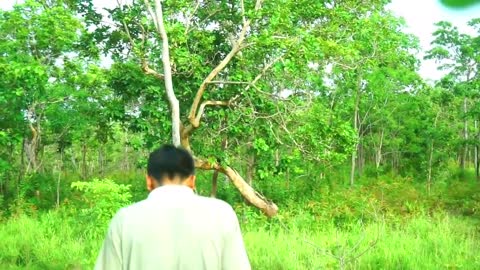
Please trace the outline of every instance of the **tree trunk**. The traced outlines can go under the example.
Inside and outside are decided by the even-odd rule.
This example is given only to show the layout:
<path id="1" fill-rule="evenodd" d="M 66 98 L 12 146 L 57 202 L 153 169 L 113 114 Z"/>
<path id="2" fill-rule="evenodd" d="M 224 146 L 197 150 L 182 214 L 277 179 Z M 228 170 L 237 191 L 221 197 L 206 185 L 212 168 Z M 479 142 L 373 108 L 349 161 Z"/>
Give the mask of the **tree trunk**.
<path id="1" fill-rule="evenodd" d="M 102 177 L 104 174 L 104 144 L 102 144 L 98 146 L 98 159 L 99 173 Z"/>
<path id="2" fill-rule="evenodd" d="M 16 191 L 18 197 L 20 190 L 20 188 L 19 188 L 24 175 L 25 175 L 26 170 L 25 163 L 25 146 L 26 140 L 25 131 L 23 134 L 22 144 L 21 153 L 20 158 L 21 156 L 21 167 L 18 176 L 16 186 Z"/>
<path id="3" fill-rule="evenodd" d="M 215 170 L 212 177 L 212 185 L 211 192 L 210 196 L 214 198 L 216 198 L 217 194 L 218 186 L 218 177 L 219 173 L 218 170 Z"/>
<path id="4" fill-rule="evenodd" d="M 252 186 L 255 172 L 255 152 L 254 154 L 253 150 L 249 156 L 247 163 L 247 170 L 246 174 L 247 180 L 249 185 Z"/>
<path id="5" fill-rule="evenodd" d="M 216 170 L 226 175 L 247 201 L 258 208 L 266 215 L 269 217 L 272 217 L 278 213 L 278 207 L 274 203 L 268 200 L 263 196 L 254 190 L 241 176 L 237 171 L 228 166 L 222 166 L 217 163 L 213 164 L 196 158 L 195 163 L 196 168 L 207 170 Z"/>
<path id="6" fill-rule="evenodd" d="M 354 184 L 355 175 L 356 161 L 356 149 L 355 149 L 351 156 L 351 163 L 350 180 L 350 185 L 353 186 Z"/>
<path id="7" fill-rule="evenodd" d="M 357 165 L 357 175 L 361 176 L 363 174 L 363 170 L 365 162 L 365 154 L 362 140 L 361 136 L 363 135 L 359 135 L 359 142 L 357 148 L 357 155 L 356 159 Z M 361 131 L 359 131 L 359 134 L 361 134 Z"/>
<path id="8" fill-rule="evenodd" d="M 162 41 L 162 58 L 164 74 L 164 82 L 168 101 L 170 105 L 171 112 L 172 128 L 172 141 L 173 145 L 177 146 L 181 146 L 181 140 L 180 129 L 181 127 L 179 102 L 174 93 L 173 86 L 171 66 L 169 52 L 169 46 L 168 37 L 166 32 L 164 23 L 163 18 L 163 13 L 162 9 L 161 0 L 154 0 L 155 7 L 155 11 L 152 10 L 149 0 L 144 0 L 151 17 L 155 24 L 156 30 L 160 34 Z"/>
<path id="9" fill-rule="evenodd" d="M 361 134 L 359 130 L 359 109 L 361 90 L 361 81 L 362 81 L 360 76 L 358 76 L 358 81 L 357 85 L 355 101 L 354 114 L 353 125 L 354 123 L 354 129 L 357 135 L 357 142 L 355 143 L 355 147 L 353 153 L 352 151 L 351 160 L 350 184 L 352 186 L 354 185 L 355 177 L 356 164 L 356 160 L 360 139 Z"/>
<path id="10" fill-rule="evenodd" d="M 434 145 L 434 139 L 433 137 L 430 145 L 429 154 L 428 166 L 427 173 L 427 191 L 430 193 L 432 182 L 432 165 L 433 161 Z M 434 128 L 435 130 L 437 126 L 437 122 L 440 114 L 440 111 L 438 111 L 434 121 Z"/>
<path id="11" fill-rule="evenodd" d="M 124 159 L 125 169 L 126 171 L 130 171 L 130 166 L 129 151 L 129 147 L 126 145 L 125 144 L 124 151 Z"/>
<path id="12" fill-rule="evenodd" d="M 212 178 L 212 182 L 211 197 L 216 197 L 218 188 L 218 174 L 219 174 L 218 170 L 215 170 Z M 227 148 L 228 144 L 228 140 L 226 136 L 222 141 L 222 152 L 224 152 Z M 224 121 L 221 126 L 227 125 L 227 120 L 225 117 L 225 121 Z"/>
<path id="13" fill-rule="evenodd" d="M 74 151 L 72 151 L 71 156 L 71 163 L 74 171 L 79 171 L 75 155 Z"/>
<path id="14" fill-rule="evenodd" d="M 464 142 L 461 159 L 460 163 L 462 171 L 463 170 L 464 171 L 466 167 L 468 151 L 468 143 L 467 141 L 469 136 L 468 133 L 468 120 L 466 115 L 467 113 L 467 97 L 465 97 L 463 103 L 464 122 L 463 135 Z"/>
<path id="15" fill-rule="evenodd" d="M 393 153 L 392 154 L 392 169 L 395 174 L 397 174 L 399 170 L 399 163 L 398 161 L 400 157 L 399 156 L 399 150 L 397 149 L 398 150 Z"/>
<path id="16" fill-rule="evenodd" d="M 479 150 L 480 136 L 480 132 L 478 128 L 478 120 L 476 119 L 474 123 L 474 126 L 476 134 L 475 149 L 474 158 L 475 172 L 477 180 L 480 180 L 480 176 L 479 159 Z"/>
<path id="17" fill-rule="evenodd" d="M 64 149 L 65 148 L 61 147 L 60 152 L 60 160 L 58 176 L 57 180 L 56 193 L 56 208 L 59 208 L 60 204 L 60 195 L 61 189 L 60 191 L 61 185 L 61 177 L 63 173 L 64 169 Z"/>
<path id="18" fill-rule="evenodd" d="M 83 180 L 86 180 L 87 178 L 87 162 L 86 158 L 87 154 L 87 146 L 85 140 L 82 145 L 82 176 Z"/>
<path id="19" fill-rule="evenodd" d="M 38 148 L 40 141 L 40 129 L 39 127 L 35 127 L 31 122 L 29 125 L 32 134 L 31 137 L 24 140 L 24 147 L 28 163 L 26 169 L 27 173 L 30 172 L 36 172 L 39 166 L 38 163 L 38 158 L 37 156 L 38 152 Z"/>
<path id="20" fill-rule="evenodd" d="M 0 197 L 1 195 L 4 199 L 7 194 L 9 190 L 9 186 L 11 181 L 12 174 L 11 171 L 7 171 L 4 177 L 5 180 L 4 181 L 0 181 Z M 14 152 L 15 147 L 15 143 L 10 142 L 9 145 L 9 152 L 8 159 L 9 163 L 13 163 L 14 159 L 14 155 L 15 151 Z M 2 207 L 2 205 L 0 202 L 0 207 Z"/>
<path id="21" fill-rule="evenodd" d="M 384 136 L 384 129 L 381 130 L 381 131 L 379 144 L 377 148 L 376 146 L 375 157 L 376 170 L 378 171 L 379 168 L 381 164 L 382 160 L 382 151 Z"/>

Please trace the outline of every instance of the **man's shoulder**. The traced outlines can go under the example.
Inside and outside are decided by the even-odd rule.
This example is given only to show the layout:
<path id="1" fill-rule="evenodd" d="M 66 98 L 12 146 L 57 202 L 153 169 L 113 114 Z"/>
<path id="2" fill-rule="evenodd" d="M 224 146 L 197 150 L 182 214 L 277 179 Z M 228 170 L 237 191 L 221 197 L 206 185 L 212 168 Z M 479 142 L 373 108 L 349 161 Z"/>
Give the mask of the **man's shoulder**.
<path id="1" fill-rule="evenodd" d="M 200 203 L 201 203 L 209 207 L 216 208 L 214 209 L 219 210 L 227 212 L 234 212 L 234 211 L 231 205 L 224 201 L 216 198 L 200 196 L 196 196 Z"/>
<path id="2" fill-rule="evenodd" d="M 232 206 L 226 202 L 222 200 L 214 198 L 209 197 L 197 196 L 198 203 L 197 207 L 199 207 L 197 212 L 205 217 L 205 218 L 210 219 L 209 223 L 210 222 L 221 224 L 220 226 L 228 230 L 234 227 L 237 222 L 237 216 Z"/>
<path id="3" fill-rule="evenodd" d="M 210 197 L 200 196 L 199 195 L 194 197 L 196 201 L 195 203 L 197 206 L 201 206 L 205 207 L 214 208 L 218 210 L 221 210 L 229 212 L 234 212 L 232 206 L 228 203 L 220 199 Z M 151 206 L 151 204 L 147 198 L 143 200 L 124 207 L 119 210 L 118 213 L 124 214 L 132 212 L 135 212 L 140 209 Z"/>
<path id="4" fill-rule="evenodd" d="M 125 206 L 119 209 L 116 214 L 117 217 L 120 218 L 136 213 L 138 213 L 140 209 L 142 209 L 147 205 L 146 200 L 141 200 L 143 201 L 136 202 L 132 204 Z"/>
<path id="5" fill-rule="evenodd" d="M 221 217 L 224 219 L 236 219 L 236 214 L 232 206 L 226 202 L 222 200 L 214 198 L 201 196 L 194 196 L 192 201 L 186 201 L 184 202 L 186 206 L 198 214 L 209 216 L 212 218 Z M 135 219 L 137 217 L 146 215 L 150 215 L 152 211 L 156 211 L 165 207 L 169 208 L 172 206 L 163 206 L 156 204 L 146 199 L 121 208 L 116 214 L 114 218 L 121 220 Z"/>

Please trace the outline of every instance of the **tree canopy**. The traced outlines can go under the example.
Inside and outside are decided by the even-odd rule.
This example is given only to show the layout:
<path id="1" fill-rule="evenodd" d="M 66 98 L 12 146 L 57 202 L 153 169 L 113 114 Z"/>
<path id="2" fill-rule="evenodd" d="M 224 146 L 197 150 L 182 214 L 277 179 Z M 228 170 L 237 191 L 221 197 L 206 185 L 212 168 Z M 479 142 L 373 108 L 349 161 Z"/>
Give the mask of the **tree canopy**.
<path id="1" fill-rule="evenodd" d="M 480 50 L 479 35 L 463 34 L 450 22 L 439 22 L 426 58 L 435 59 L 448 74 L 434 85 L 430 85 L 419 76 L 418 39 L 406 33 L 404 20 L 396 17 L 385 7 L 390 1 L 293 1 L 289 0 L 261 1 L 226 0 L 216 1 L 119 1 L 113 9 L 97 10 L 92 0 L 64 1 L 38 1 L 28 0 L 9 11 L 0 11 L 0 74 L 0 186 L 5 198 L 17 196 L 9 190 L 23 190 L 30 195 L 38 188 L 22 181 L 30 177 L 47 172 L 75 172 L 85 179 L 115 167 L 126 169 L 142 168 L 145 153 L 163 143 L 174 143 L 192 151 L 198 168 L 223 173 L 249 202 L 271 217 L 277 213 L 277 205 L 268 198 L 272 191 L 257 184 L 308 176 L 306 181 L 321 181 L 332 168 L 349 167 L 349 185 L 366 173 L 394 172 L 406 175 L 412 173 L 422 175 L 421 179 L 430 184 L 449 162 L 457 162 L 463 170 L 471 164 L 479 171 L 478 151 L 480 106 L 478 102 Z M 479 18 L 468 23 L 474 29 L 479 30 Z"/>

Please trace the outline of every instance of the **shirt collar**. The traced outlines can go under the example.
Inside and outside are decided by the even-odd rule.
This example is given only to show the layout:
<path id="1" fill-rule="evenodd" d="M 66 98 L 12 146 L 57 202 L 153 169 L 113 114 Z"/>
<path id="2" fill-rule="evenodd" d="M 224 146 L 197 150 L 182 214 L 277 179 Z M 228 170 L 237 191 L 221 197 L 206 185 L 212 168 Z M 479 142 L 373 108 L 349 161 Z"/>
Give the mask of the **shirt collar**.
<path id="1" fill-rule="evenodd" d="M 186 186 L 182 185 L 164 185 L 166 186 L 161 186 L 156 188 L 149 193 L 148 197 L 149 199 L 154 198 L 152 199 L 168 196 L 186 196 L 193 195 L 194 193 L 192 189 Z"/>

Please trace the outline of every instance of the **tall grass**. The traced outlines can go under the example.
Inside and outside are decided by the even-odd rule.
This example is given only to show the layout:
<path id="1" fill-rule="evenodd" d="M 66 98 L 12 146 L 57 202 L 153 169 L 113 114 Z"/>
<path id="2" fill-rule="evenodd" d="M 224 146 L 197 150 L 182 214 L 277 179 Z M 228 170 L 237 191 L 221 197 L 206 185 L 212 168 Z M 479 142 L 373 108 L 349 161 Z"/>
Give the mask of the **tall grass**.
<path id="1" fill-rule="evenodd" d="M 276 198 L 282 210 L 276 218 L 270 220 L 243 203 L 237 192 L 225 184 L 221 186 L 221 198 L 231 202 L 238 214 L 243 229 L 245 241 L 253 269 L 281 270 L 356 269 L 480 269 L 480 185 L 475 181 L 436 182 L 431 191 L 427 192 L 424 186 L 413 183 L 407 179 L 393 179 L 383 176 L 369 183 L 367 178 L 353 189 L 333 184 L 303 181 L 288 189 L 268 188 L 270 197 Z M 9 205 L 8 212 L 9 219 L 2 221 L 0 216 L 0 269 L 92 269 L 102 241 L 106 223 L 115 210 L 130 202 L 128 189 L 108 180 L 98 181 L 90 181 L 80 190 L 70 190 L 68 196 L 59 209 L 46 211 L 50 206 L 37 211 L 36 204 L 21 197 Z M 146 195 L 143 179 L 133 174 L 122 183 L 131 185 L 133 201 L 142 200 Z M 203 194 L 208 194 L 209 186 L 205 185 L 198 189 Z"/>
<path id="2" fill-rule="evenodd" d="M 89 269 L 93 263 L 94 250 L 98 250 L 100 243 L 98 240 L 94 241 L 83 236 L 66 220 L 59 214 L 55 212 L 43 214 L 36 218 L 24 216 L 8 220 L 0 226 L 0 269 Z"/>
<path id="3" fill-rule="evenodd" d="M 309 223 L 310 230 L 281 227 L 275 224 L 269 228 L 257 228 L 252 225 L 244 225 L 244 237 L 253 269 L 286 270 L 305 269 L 309 270 L 318 269 L 480 269 L 480 239 L 477 227 L 469 220 L 444 215 L 437 217 L 419 216 L 406 221 L 402 225 L 386 224 L 380 221 L 366 225 L 356 222 L 337 228 L 333 224 Z M 0 224 L 0 269 L 91 269 L 104 235 L 90 235 L 82 233 L 83 227 L 58 212 L 40 214 L 37 218 L 23 216 L 12 219 Z"/>
<path id="4" fill-rule="evenodd" d="M 257 231 L 246 231 L 245 236 L 246 243 L 254 269 L 391 269 L 480 269 L 480 238 L 471 221 L 445 216 L 441 218 L 418 217 L 408 221 L 402 226 L 387 225 L 380 223 L 375 223 L 364 226 L 360 224 L 351 224 L 350 228 L 338 229 L 333 226 L 322 227 L 320 223 L 310 231 L 281 231 L 273 234 L 263 230 Z"/>

